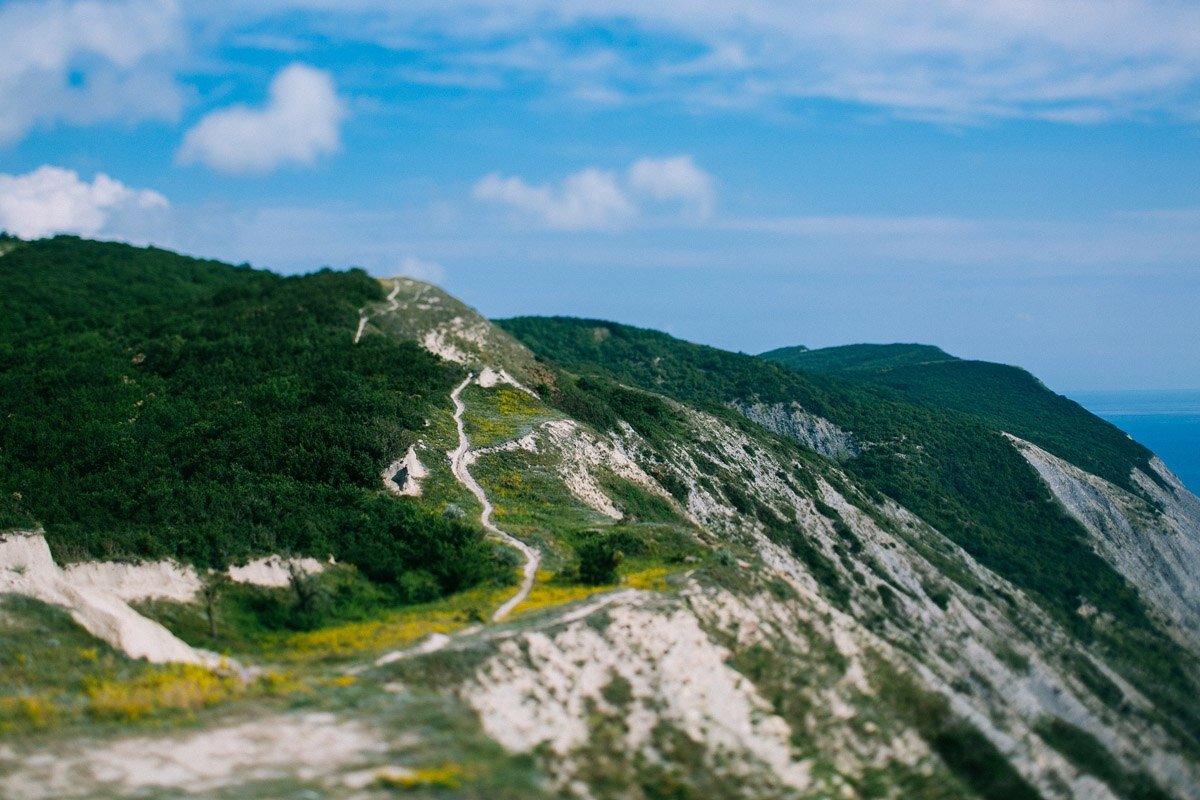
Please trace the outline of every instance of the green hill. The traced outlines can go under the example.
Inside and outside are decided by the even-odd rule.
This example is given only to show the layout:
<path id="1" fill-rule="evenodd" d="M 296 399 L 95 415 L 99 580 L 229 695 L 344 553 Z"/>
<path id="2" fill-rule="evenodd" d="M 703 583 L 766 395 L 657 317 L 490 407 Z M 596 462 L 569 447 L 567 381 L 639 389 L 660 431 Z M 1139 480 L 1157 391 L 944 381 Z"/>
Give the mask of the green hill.
<path id="1" fill-rule="evenodd" d="M 376 336 L 351 345 L 359 306 L 382 299 L 381 285 L 361 271 L 319 273 L 293 277 L 187 258 L 160 250 L 61 237 L 19 245 L 0 259 L 0 505 L 0 529 L 42 524 L 58 559 L 172 556 L 211 565 L 277 552 L 337 557 L 385 585 L 453 591 L 478 581 L 490 570 L 490 550 L 477 531 L 380 492 L 380 470 L 411 442 L 429 403 L 442 403 L 461 372 L 411 343 Z"/>
<path id="2" fill-rule="evenodd" d="M 861 372 L 874 373 L 905 366 L 957 360 L 936 346 L 916 344 L 891 344 L 885 345 L 855 344 L 812 350 L 801 346 L 781 348 L 764 353 L 760 357 L 795 368 L 808 371 L 840 374 Z"/>
<path id="3" fill-rule="evenodd" d="M 855 345 L 808 351 L 801 348 L 785 348 L 764 353 L 761 357 L 803 372 L 822 373 L 894 390 L 906 399 L 932 407 L 966 413 L 993 430 L 1006 432 L 1027 440 L 1072 463 L 1119 486 L 1136 492 L 1130 472 L 1137 467 L 1153 477 L 1148 465 L 1153 454 L 1110 423 L 1095 416 L 1070 399 L 1053 392 L 1027 371 L 1007 365 L 957 359 L 929 345 L 896 344 L 892 345 Z"/>
<path id="4" fill-rule="evenodd" d="M 547 361 L 578 375 L 597 375 L 662 394 L 718 414 L 734 415 L 730 403 L 747 400 L 785 404 L 795 402 L 854 434 L 863 445 L 862 455 L 840 463 L 843 470 L 920 516 L 992 570 L 1033 594 L 1046 609 L 1083 640 L 1102 639 L 1130 663 L 1149 667 L 1166 684 L 1182 681 L 1177 652 L 1154 628 L 1136 591 L 1094 552 L 1082 527 L 1058 505 L 1033 469 L 985 417 L 942 404 L 923 402 L 889 386 L 817 372 L 801 372 L 767 360 L 681 341 L 663 333 L 596 320 L 528 317 L 498 321 L 503 327 Z M 1083 597 L 1088 599 L 1121 623 L 1112 627 L 1099 626 L 1076 613 Z M 1108 423 L 1074 422 L 1105 430 Z"/>

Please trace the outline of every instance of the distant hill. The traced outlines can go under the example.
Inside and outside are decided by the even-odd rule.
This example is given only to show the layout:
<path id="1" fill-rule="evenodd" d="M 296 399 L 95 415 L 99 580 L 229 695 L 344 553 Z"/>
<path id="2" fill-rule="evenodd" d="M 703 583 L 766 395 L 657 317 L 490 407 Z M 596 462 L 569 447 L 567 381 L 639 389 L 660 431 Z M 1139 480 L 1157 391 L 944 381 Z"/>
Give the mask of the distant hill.
<path id="1" fill-rule="evenodd" d="M 854 345 L 813 350 L 785 348 L 764 353 L 761 357 L 803 372 L 819 373 L 893 390 L 906 399 L 929 406 L 966 413 L 991 429 L 1017 435 L 1119 486 L 1134 490 L 1130 475 L 1135 468 L 1151 474 L 1148 464 L 1153 454 L 1116 427 L 1094 415 L 1075 402 L 1053 392 L 1027 371 L 1007 365 L 958 359 L 931 345 L 894 344 L 890 345 Z"/>
<path id="2" fill-rule="evenodd" d="M 882 372 L 899 367 L 957 360 L 936 346 L 917 344 L 855 344 L 811 350 L 803 346 L 781 348 L 764 353 L 759 356 L 794 368 L 816 372 L 841 373 L 865 372 L 869 373 Z"/>

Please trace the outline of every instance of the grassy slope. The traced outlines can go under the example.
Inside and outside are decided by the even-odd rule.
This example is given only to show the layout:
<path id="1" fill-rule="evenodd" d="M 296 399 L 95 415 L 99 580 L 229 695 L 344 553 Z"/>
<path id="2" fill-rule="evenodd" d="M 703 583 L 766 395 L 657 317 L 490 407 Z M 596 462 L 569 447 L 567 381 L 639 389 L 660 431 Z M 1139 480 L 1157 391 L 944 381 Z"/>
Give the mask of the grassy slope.
<path id="1" fill-rule="evenodd" d="M 681 401 L 723 413 L 728 402 L 755 396 L 767 403 L 795 401 L 856 434 L 868 446 L 861 457 L 845 462 L 842 467 L 924 518 L 990 568 L 1031 593 L 1082 640 L 1101 642 L 1139 674 L 1142 685 L 1153 682 L 1189 691 L 1179 651 L 1153 628 L 1135 591 L 1087 545 L 1084 530 L 1055 503 L 1040 480 L 1011 445 L 980 419 L 956 410 L 914 401 L 891 389 L 816 373 L 801 373 L 764 360 L 680 341 L 661 333 L 598 321 L 567 318 L 517 318 L 499 323 L 538 354 L 575 373 L 600 375 L 675 397 Z M 1102 629 L 1075 613 L 1084 596 L 1111 614 L 1120 624 Z"/>
<path id="2" fill-rule="evenodd" d="M 413 439 L 429 404 L 443 401 L 459 372 L 412 344 L 375 336 L 351 345 L 358 307 L 382 299 L 380 285 L 360 271 L 289 277 L 186 258 L 163 251 L 63 237 L 20 245 L 0 261 L 0 528 L 42 523 L 58 558 L 170 555 L 207 565 L 273 552 L 332 554 L 415 599 L 473 584 L 489 574 L 492 550 L 473 529 L 379 492 L 379 470 Z"/>
<path id="3" fill-rule="evenodd" d="M 765 353 L 762 357 L 801 371 L 823 373 L 894 389 L 908 399 L 933 407 L 967 413 L 990 428 L 1022 437 L 1082 468 L 1127 489 L 1135 490 L 1129 475 L 1134 467 L 1147 471 L 1151 452 L 1109 423 L 1093 415 L 1068 398 L 1055 394 L 1028 372 L 1013 366 L 956 359 L 929 345 L 855 345 L 809 351 L 798 348 L 785 348 Z"/>

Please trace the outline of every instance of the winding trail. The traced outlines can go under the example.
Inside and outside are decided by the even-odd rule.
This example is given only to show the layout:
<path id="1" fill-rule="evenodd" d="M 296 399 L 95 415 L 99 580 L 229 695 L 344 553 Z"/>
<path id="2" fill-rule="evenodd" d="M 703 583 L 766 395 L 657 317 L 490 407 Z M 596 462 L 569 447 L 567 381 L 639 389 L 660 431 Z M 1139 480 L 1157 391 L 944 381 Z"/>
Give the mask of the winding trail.
<path id="1" fill-rule="evenodd" d="M 471 372 L 464 381 L 453 390 L 451 398 L 455 406 L 454 418 L 457 428 L 459 440 L 457 448 L 449 453 L 452 471 L 458 481 L 466 487 L 481 504 L 480 522 L 488 532 L 524 554 L 523 579 L 518 592 L 493 613 L 493 620 L 499 622 L 506 618 L 516 606 L 526 599 L 532 588 L 541 557 L 540 551 L 531 547 L 510 534 L 497 527 L 491 520 L 494 509 L 482 488 L 469 472 L 467 460 L 469 453 L 470 443 L 465 431 L 463 417 L 465 406 L 460 397 L 462 391 L 471 383 L 475 376 Z"/>
<path id="2" fill-rule="evenodd" d="M 396 298 L 400 288 L 400 284 L 398 280 L 393 280 L 393 290 L 387 295 L 386 299 L 390 305 L 382 311 L 384 312 L 395 311 L 399 308 L 399 303 Z M 357 345 L 363 333 L 369 317 L 366 306 L 358 312 L 360 315 L 357 329 L 354 336 L 353 343 Z"/>

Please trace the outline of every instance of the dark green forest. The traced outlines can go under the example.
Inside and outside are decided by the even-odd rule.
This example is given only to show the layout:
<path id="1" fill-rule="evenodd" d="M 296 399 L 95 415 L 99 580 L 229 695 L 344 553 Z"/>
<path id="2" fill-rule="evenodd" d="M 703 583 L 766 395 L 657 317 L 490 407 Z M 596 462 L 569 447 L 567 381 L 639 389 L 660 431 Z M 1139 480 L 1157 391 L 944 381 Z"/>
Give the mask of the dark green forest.
<path id="1" fill-rule="evenodd" d="M 161 250 L 61 237 L 18 245 L 0 261 L 0 529 L 42 524 L 58 560 L 170 556 L 213 567 L 271 552 L 335 557 L 413 600 L 464 588 L 494 574 L 493 551 L 476 530 L 380 492 L 380 469 L 411 442 L 431 403 L 444 403 L 459 371 L 411 343 L 373 335 L 351 344 L 360 306 L 383 298 L 380 285 L 360 270 L 281 277 L 268 272 L 191 259 Z"/>

